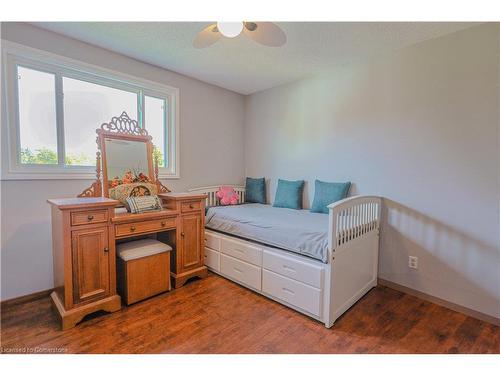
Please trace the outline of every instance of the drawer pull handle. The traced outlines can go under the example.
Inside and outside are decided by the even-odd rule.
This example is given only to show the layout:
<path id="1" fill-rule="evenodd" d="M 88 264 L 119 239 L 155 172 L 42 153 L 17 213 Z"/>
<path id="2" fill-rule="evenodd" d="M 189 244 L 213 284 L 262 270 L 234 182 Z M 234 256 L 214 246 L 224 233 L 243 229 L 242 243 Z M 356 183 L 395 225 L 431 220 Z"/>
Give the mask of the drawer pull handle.
<path id="1" fill-rule="evenodd" d="M 233 267 L 234 270 L 239 273 L 243 273 L 244 272 L 239 269 L 235 267 Z"/>
<path id="2" fill-rule="evenodd" d="M 240 253 L 245 254 L 245 251 L 238 248 L 234 248 L 234 250 Z"/>
<path id="3" fill-rule="evenodd" d="M 283 291 L 292 295 L 295 295 L 295 293 L 291 290 L 284 287 L 282 289 Z"/>
<path id="4" fill-rule="evenodd" d="M 92 215 L 88 215 L 87 217 L 88 221 L 92 221 L 94 218 L 94 216 Z"/>
<path id="5" fill-rule="evenodd" d="M 105 251 L 106 253 L 109 252 L 109 248 L 107 247 L 105 247 L 104 249 L 104 253 Z"/>
<path id="6" fill-rule="evenodd" d="M 136 227 L 135 226 L 131 226 L 130 228 L 130 232 L 131 230 L 132 232 L 136 230 Z"/>
<path id="7" fill-rule="evenodd" d="M 283 265 L 283 268 L 288 271 L 295 272 L 295 268 L 294 270 L 293 268 L 286 265 Z"/>

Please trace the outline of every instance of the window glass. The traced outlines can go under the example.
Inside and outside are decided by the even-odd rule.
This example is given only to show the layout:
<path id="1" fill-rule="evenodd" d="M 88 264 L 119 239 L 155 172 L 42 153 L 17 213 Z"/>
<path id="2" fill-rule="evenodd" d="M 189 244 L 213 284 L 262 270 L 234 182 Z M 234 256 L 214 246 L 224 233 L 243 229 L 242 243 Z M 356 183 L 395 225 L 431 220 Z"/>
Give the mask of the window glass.
<path id="1" fill-rule="evenodd" d="M 58 164 L 57 141 L 56 107 L 55 78 L 54 74 L 47 73 L 19 66 L 17 67 L 18 80 L 18 98 L 19 118 L 20 162 L 23 164 Z"/>
<path id="2" fill-rule="evenodd" d="M 145 96 L 145 113 L 144 120 L 145 128 L 152 137 L 152 141 L 154 145 L 154 160 L 158 160 L 158 167 L 164 167 L 168 164 L 166 157 L 166 128 L 165 124 L 166 116 L 166 100 L 149 96 Z"/>
<path id="3" fill-rule="evenodd" d="M 64 111 L 65 165 L 95 166 L 95 156 L 97 148 L 96 141 L 96 129 L 100 127 L 102 123 L 109 122 L 113 116 L 119 116 L 124 110 L 131 119 L 137 120 L 137 94 L 132 92 L 122 90 L 71 78 L 63 77 Z"/>

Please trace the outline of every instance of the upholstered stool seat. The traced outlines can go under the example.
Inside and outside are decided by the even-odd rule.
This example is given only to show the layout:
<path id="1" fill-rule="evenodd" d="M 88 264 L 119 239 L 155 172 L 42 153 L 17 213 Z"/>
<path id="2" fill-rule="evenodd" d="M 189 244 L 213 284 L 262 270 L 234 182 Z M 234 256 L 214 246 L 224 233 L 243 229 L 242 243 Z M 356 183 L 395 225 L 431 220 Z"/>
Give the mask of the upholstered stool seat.
<path id="1" fill-rule="evenodd" d="M 170 253 L 172 247 L 162 242 L 152 239 L 143 239 L 122 243 L 117 245 L 117 252 L 118 290 L 127 305 L 137 302 L 163 292 L 170 290 Z"/>

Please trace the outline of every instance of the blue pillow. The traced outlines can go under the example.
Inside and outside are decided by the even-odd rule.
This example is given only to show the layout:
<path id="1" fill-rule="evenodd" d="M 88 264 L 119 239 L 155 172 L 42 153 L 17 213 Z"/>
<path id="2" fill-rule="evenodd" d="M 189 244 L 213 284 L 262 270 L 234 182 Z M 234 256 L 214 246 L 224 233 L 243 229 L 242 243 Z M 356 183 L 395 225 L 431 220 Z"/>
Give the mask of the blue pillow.
<path id="1" fill-rule="evenodd" d="M 254 178 L 246 177 L 245 194 L 245 203 L 257 203 L 266 204 L 266 195 L 265 182 L 265 178 Z"/>
<path id="2" fill-rule="evenodd" d="M 303 180 L 294 181 L 290 181 L 284 180 L 279 179 L 274 202 L 273 206 L 278 207 L 296 209 L 302 209 L 302 197 L 304 184 Z"/>
<path id="3" fill-rule="evenodd" d="M 329 211 L 327 207 L 330 204 L 343 199 L 346 198 L 351 184 L 350 182 L 342 183 L 334 183 L 324 182 L 319 180 L 315 180 L 315 190 L 313 202 L 310 211 L 320 213 L 328 213 Z"/>

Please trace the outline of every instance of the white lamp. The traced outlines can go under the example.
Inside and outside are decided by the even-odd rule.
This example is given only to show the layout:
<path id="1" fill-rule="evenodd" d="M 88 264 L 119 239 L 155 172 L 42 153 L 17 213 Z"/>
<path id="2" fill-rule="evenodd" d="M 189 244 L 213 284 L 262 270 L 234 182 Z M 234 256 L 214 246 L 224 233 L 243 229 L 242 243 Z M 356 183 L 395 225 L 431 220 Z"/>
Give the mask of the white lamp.
<path id="1" fill-rule="evenodd" d="M 233 38 L 237 36 L 242 32 L 243 28 L 243 22 L 217 22 L 217 27 L 220 33 L 224 36 L 229 38 Z"/>

